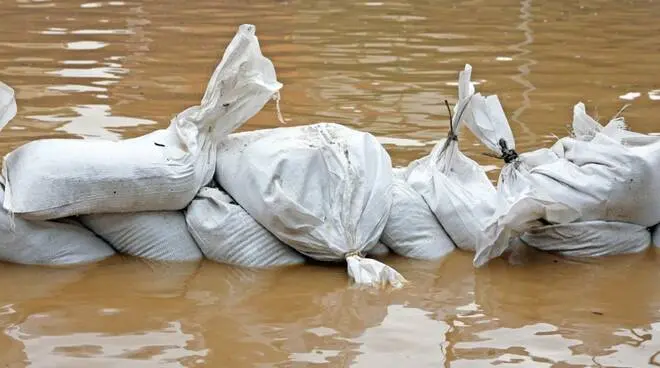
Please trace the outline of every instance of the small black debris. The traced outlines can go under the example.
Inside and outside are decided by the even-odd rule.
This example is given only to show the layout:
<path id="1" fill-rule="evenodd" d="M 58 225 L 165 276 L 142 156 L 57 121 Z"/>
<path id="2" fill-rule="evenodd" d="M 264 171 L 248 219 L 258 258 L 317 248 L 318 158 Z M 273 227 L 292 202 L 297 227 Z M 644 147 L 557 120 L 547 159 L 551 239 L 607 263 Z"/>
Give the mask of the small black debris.
<path id="1" fill-rule="evenodd" d="M 161 143 L 154 142 L 155 145 L 161 147 L 165 147 L 165 145 L 163 144 L 159 144 Z"/>

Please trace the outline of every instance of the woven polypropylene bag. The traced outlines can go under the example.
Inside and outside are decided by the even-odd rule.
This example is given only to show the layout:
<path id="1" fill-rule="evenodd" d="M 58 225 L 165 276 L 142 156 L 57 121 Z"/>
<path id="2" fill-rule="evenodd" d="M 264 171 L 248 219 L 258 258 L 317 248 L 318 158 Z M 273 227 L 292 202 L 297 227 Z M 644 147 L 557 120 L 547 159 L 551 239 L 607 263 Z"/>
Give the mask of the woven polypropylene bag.
<path id="1" fill-rule="evenodd" d="M 310 257 L 320 261 L 347 261 L 350 277 L 358 284 L 390 284 L 401 287 L 404 278 L 391 268 L 375 260 L 362 257 L 377 244 L 389 215 L 391 206 L 392 172 L 390 157 L 374 136 L 336 124 L 321 123 L 313 125 L 234 134 L 219 144 L 216 181 L 257 221 L 283 242 Z"/>

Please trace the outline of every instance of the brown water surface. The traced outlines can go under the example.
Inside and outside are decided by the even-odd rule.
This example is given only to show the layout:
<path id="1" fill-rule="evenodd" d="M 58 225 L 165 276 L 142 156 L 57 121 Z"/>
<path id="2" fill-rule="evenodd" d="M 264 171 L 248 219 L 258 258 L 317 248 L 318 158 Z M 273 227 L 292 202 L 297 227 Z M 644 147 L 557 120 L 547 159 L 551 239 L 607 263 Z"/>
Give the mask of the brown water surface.
<path id="1" fill-rule="evenodd" d="M 271 57 L 284 84 L 282 108 L 289 125 L 331 120 L 369 131 L 380 138 L 399 165 L 428 153 L 435 141 L 446 135 L 447 117 L 442 100 L 455 101 L 457 73 L 466 62 L 472 64 L 481 91 L 499 94 L 512 123 L 520 152 L 546 146 L 567 133 L 573 104 L 581 100 L 604 121 L 630 102 L 625 114 L 632 129 L 647 133 L 660 132 L 660 2 L 652 0 L 590 1 L 483 0 L 463 1 L 266 1 L 152 1 L 7 0 L 0 2 L 0 79 L 17 89 L 19 116 L 0 135 L 0 154 L 33 139 L 52 137 L 118 138 L 137 136 L 166 125 L 174 114 L 198 102 L 210 74 L 239 23 L 256 23 L 264 54 Z M 524 265 L 513 266 L 500 259 L 483 269 L 473 270 L 470 254 L 457 252 L 438 262 L 387 259 L 413 283 L 403 290 L 372 292 L 350 289 L 343 267 L 307 266 L 275 271 L 252 271 L 215 264 L 162 265 L 116 257 L 97 265 L 61 270 L 0 264 L 0 366 L 15 367 L 265 367 L 269 366 L 450 367 L 640 367 L 660 365 L 660 262 L 653 248 L 644 254 L 578 262 L 536 254 Z M 500 163 L 481 154 L 486 150 L 466 133 L 461 148 L 484 165 L 495 169 Z M 272 103 L 242 129 L 278 126 Z"/>

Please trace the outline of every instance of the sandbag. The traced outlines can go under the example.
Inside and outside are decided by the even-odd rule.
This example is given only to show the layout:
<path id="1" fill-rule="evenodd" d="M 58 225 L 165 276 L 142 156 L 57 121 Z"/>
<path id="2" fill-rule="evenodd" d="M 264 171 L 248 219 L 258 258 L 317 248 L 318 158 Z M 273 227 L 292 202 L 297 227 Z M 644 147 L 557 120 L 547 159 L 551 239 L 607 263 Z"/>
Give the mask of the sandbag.
<path id="1" fill-rule="evenodd" d="M 652 242 L 654 246 L 659 247 L 660 247 L 660 225 L 657 225 L 653 228 L 652 233 Z"/>
<path id="2" fill-rule="evenodd" d="M 62 219 L 58 221 L 30 221 L 11 216 L 7 211 L 0 209 L 0 261 L 20 264 L 58 266 L 93 263 L 111 256 L 116 253 L 108 244 L 78 223 L 72 219 Z M 0 201 L 4 201 L 4 189 L 0 184 Z"/>
<path id="3" fill-rule="evenodd" d="M 537 168 L 539 182 L 543 182 L 547 179 L 553 182 L 559 181 L 564 185 L 552 187 L 551 196 L 560 202 L 564 202 L 584 192 L 590 195 L 580 196 L 578 203 L 569 204 L 579 208 L 582 220 L 598 219 L 627 222 L 650 227 L 660 222 L 660 199 L 657 195 L 660 190 L 660 144 L 660 137 L 646 135 L 628 131 L 622 118 L 617 118 L 612 120 L 589 140 L 579 136 L 562 138 L 551 148 L 561 159 L 557 161 L 556 166 L 568 168 L 556 174 L 544 165 Z M 574 109 L 573 127 L 575 131 L 579 121 L 589 118 L 596 123 L 587 115 L 583 103 L 578 103 Z M 585 183 L 583 178 L 591 181 Z"/>
<path id="4" fill-rule="evenodd" d="M 490 226 L 499 230 L 488 233 L 500 238 L 512 231 L 522 232 L 534 227 L 540 222 L 551 225 L 598 220 L 630 223 L 648 227 L 660 221 L 660 205 L 657 194 L 660 189 L 660 174 L 656 173 L 660 163 L 660 143 L 655 139 L 640 139 L 639 135 L 621 131 L 620 121 L 611 122 L 605 129 L 588 128 L 595 121 L 589 122 L 583 104 L 578 104 L 574 109 L 574 137 L 566 137 L 558 140 L 544 156 L 547 161 L 527 164 L 523 156 L 516 158 L 502 170 L 498 184 L 498 211 L 492 218 Z M 474 265 L 479 266 L 500 255 L 506 247 L 493 239 L 479 245 Z M 631 140 L 631 146 L 624 145 L 623 140 Z"/>
<path id="5" fill-rule="evenodd" d="M 589 141 L 595 137 L 596 133 L 600 133 L 613 139 L 624 146 L 641 159 L 647 167 L 656 168 L 660 167 L 660 136 L 654 135 L 654 136 L 631 131 L 628 128 L 623 117 L 617 116 L 609 121 L 609 123 L 603 126 L 587 114 L 583 103 L 577 103 L 574 108 L 574 116 L 573 125 L 574 135 L 576 139 Z M 650 186 L 649 191 L 657 193 L 660 188 L 660 170 L 649 170 L 650 177 L 646 178 L 646 183 Z M 656 215 L 660 211 L 660 197 L 655 196 L 647 205 L 652 209 L 649 211 Z M 645 223 L 653 222 L 655 215 L 651 215 L 651 219 Z"/>
<path id="6" fill-rule="evenodd" d="M 563 138 L 551 148 L 563 159 L 550 164 L 533 168 L 534 185 L 541 186 L 556 200 L 576 208 L 580 213 L 580 220 L 598 219 L 628 222 L 646 226 L 652 226 L 660 221 L 660 204 L 657 198 L 660 182 L 655 181 L 657 167 L 653 163 L 653 159 L 660 155 L 660 145 L 656 145 L 657 152 L 650 154 L 650 160 L 646 160 L 634 151 L 620 144 L 615 140 L 599 132 L 592 141 L 583 142 L 570 138 Z"/>
<path id="7" fill-rule="evenodd" d="M 375 260 L 363 258 L 377 243 L 389 216 L 391 207 L 392 173 L 390 157 L 373 135 L 353 130 L 337 124 L 322 123 L 312 125 L 233 134 L 220 143 L 215 180 L 256 220 L 278 238 L 301 253 L 320 261 L 347 261 L 349 276 L 358 284 L 389 284 L 399 288 L 405 280 L 397 271 Z"/>
<path id="8" fill-rule="evenodd" d="M 477 245 L 493 237 L 486 234 L 487 228 L 486 220 L 494 214 L 497 194 L 494 186 L 488 178 L 484 170 L 478 163 L 464 155 L 459 149 L 458 143 L 459 129 L 474 96 L 474 88 L 469 79 L 469 74 L 462 72 L 459 76 L 459 98 L 455 108 L 455 112 L 451 119 L 449 136 L 436 144 L 429 155 L 421 158 L 410 163 L 404 175 L 408 184 L 421 195 L 443 228 L 457 247 L 462 250 L 475 251 Z"/>
<path id="9" fill-rule="evenodd" d="M 544 226 L 535 228 L 521 235 L 520 239 L 529 246 L 543 251 L 556 253 L 563 256 L 576 257 L 597 257 L 624 254 L 638 253 L 647 249 L 651 243 L 651 234 L 646 227 L 629 223 L 595 220 L 597 221 L 584 221 L 566 224 Z"/>
<path id="10" fill-rule="evenodd" d="M 196 261 L 203 258 L 202 253 L 188 230 L 184 215 L 181 211 L 149 211 L 123 214 L 99 214 L 80 216 L 80 222 L 86 227 L 105 240 L 120 253 L 142 258 L 158 261 Z"/>
<path id="11" fill-rule="evenodd" d="M 420 194 L 415 191 L 409 184 L 402 180 L 394 180 L 392 192 L 392 205 L 390 215 L 386 223 L 380 241 L 397 254 L 405 257 L 428 260 L 440 258 L 452 252 L 455 247 L 451 239 L 446 233 Z"/>
<path id="12" fill-rule="evenodd" d="M 162 210 L 181 210 L 192 200 L 191 192 L 212 179 L 215 143 L 207 134 L 200 138 L 199 150 L 189 151 L 181 146 L 173 125 L 167 129 L 156 131 L 141 137 L 117 142 L 93 140 L 51 139 L 30 142 L 9 153 L 4 160 L 4 175 L 8 183 L 5 209 L 30 220 L 51 219 L 83 214 L 104 213 L 121 213 Z"/>
<path id="13" fill-rule="evenodd" d="M 115 142 L 96 140 L 50 139 L 30 142 L 9 153 L 4 159 L 2 172 L 7 184 L 4 208 L 27 219 L 51 219 L 76 215 L 103 213 L 121 213 L 183 209 L 190 203 L 200 188 L 211 180 L 215 169 L 216 141 L 241 125 L 260 110 L 267 101 L 276 95 L 282 85 L 276 79 L 273 64 L 261 54 L 253 25 L 242 25 L 228 47 L 222 59 L 211 77 L 200 105 L 191 107 L 178 114 L 166 129 L 156 131 L 141 137 Z"/>
<path id="14" fill-rule="evenodd" d="M 199 193 L 186 210 L 185 220 L 190 232 L 206 257 L 212 261 L 246 267 L 260 268 L 295 265 L 305 263 L 304 257 L 280 241 L 257 222 L 227 194 L 216 188 L 205 187 L 201 189 Z"/>
<path id="15" fill-rule="evenodd" d="M 570 222 L 576 215 L 554 201 L 542 191 L 530 184 L 526 178 L 529 167 L 544 163 L 555 158 L 552 153 L 541 151 L 527 156 L 519 156 L 515 149 L 514 137 L 497 95 L 484 96 L 475 92 L 474 85 L 470 82 L 472 69 L 468 63 L 459 75 L 459 99 L 469 100 L 464 109 L 463 120 L 468 129 L 490 150 L 503 160 L 505 164 L 501 171 L 496 192 L 489 189 L 487 200 L 489 212 L 482 212 L 483 218 L 479 219 L 481 235 L 474 238 L 475 255 L 473 264 L 479 266 L 500 255 L 508 248 L 515 233 L 540 225 L 536 218 L 530 219 L 510 216 L 521 212 L 541 213 L 563 222 Z"/>
<path id="16" fill-rule="evenodd" d="M 554 200 L 540 187 L 534 185 L 529 179 L 529 171 L 533 168 L 559 159 L 553 151 L 543 149 L 520 155 L 515 150 L 515 141 L 509 124 L 497 95 L 483 96 L 479 93 L 474 93 L 474 86 L 468 82 L 471 76 L 471 67 L 467 65 L 461 74 L 459 87 L 474 94 L 464 115 L 464 121 L 469 130 L 492 152 L 504 161 L 498 181 L 496 199 L 492 215 L 487 219 L 484 237 L 479 238 L 473 263 L 478 267 L 501 254 L 509 247 L 511 240 L 519 233 L 543 224 L 538 218 L 542 218 L 552 223 L 567 223 L 575 219 L 580 215 L 577 211 Z M 533 216 L 519 214 L 534 214 Z"/>

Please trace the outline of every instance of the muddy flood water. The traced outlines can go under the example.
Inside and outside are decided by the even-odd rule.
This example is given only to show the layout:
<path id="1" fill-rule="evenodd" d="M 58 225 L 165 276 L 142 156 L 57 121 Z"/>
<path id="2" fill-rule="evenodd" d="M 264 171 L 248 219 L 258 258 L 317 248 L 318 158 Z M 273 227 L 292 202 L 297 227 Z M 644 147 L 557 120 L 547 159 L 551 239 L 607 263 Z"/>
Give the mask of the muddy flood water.
<path id="1" fill-rule="evenodd" d="M 240 23 L 255 23 L 264 54 L 272 59 L 283 84 L 281 108 L 289 126 L 330 120 L 368 131 L 380 138 L 398 166 L 429 153 L 434 142 L 445 136 L 448 124 L 443 99 L 455 102 L 457 73 L 466 62 L 474 65 L 473 77 L 482 92 L 499 94 L 516 135 L 519 152 L 548 146 L 568 132 L 574 104 L 581 101 L 604 122 L 629 102 L 625 115 L 632 129 L 645 133 L 660 132 L 660 2 L 652 0 L 591 1 L 477 0 L 460 2 L 417 0 L 404 1 L 292 0 L 160 1 L 4 0 L 0 2 L 0 79 L 17 90 L 19 116 L 0 134 L 0 154 L 31 140 L 49 137 L 121 138 L 137 136 L 165 126 L 174 114 L 199 102 L 207 80 Z M 161 264 L 118 256 L 91 266 L 57 269 L 0 264 L 0 367 L 292 367 L 315 366 L 352 367 L 660 367 L 660 259 L 654 248 L 643 254 L 588 260 L 568 260 L 538 253 L 519 266 L 500 259 L 477 271 L 471 265 L 472 254 L 457 252 L 435 263 L 392 257 L 385 259 L 412 283 L 397 291 L 362 291 L 349 288 L 345 268 L 313 265 L 270 271 L 245 270 L 208 262 L 197 264 Z M 491 170 L 494 179 L 502 163 L 481 154 L 487 150 L 465 133 L 461 149 Z M 241 130 L 279 126 L 272 103 Z"/>

